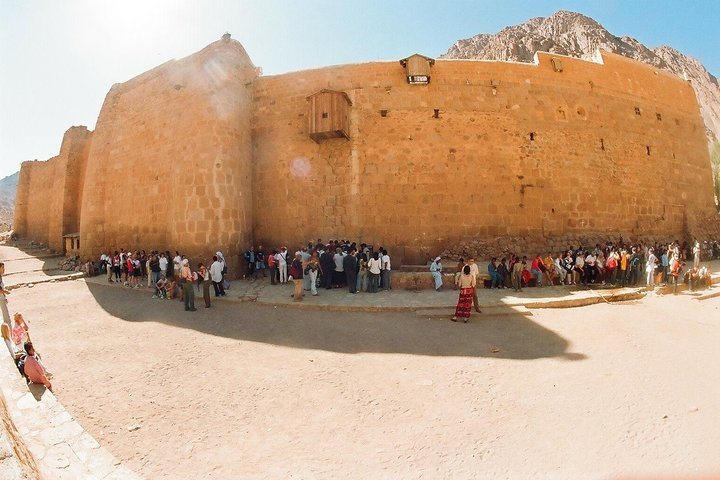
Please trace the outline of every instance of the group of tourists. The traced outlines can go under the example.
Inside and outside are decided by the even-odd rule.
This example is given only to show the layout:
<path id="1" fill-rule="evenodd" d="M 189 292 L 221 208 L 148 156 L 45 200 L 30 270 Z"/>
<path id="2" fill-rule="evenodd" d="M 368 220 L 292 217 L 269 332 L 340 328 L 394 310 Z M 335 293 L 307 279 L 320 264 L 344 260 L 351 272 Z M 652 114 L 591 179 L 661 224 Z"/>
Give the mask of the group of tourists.
<path id="1" fill-rule="evenodd" d="M 186 311 L 196 311 L 194 300 L 194 288 L 202 289 L 205 308 L 210 308 L 211 304 L 210 286 L 214 291 L 215 297 L 225 296 L 229 283 L 226 278 L 227 268 L 224 256 L 220 251 L 216 252 L 208 266 L 201 262 L 193 269 L 187 257 L 176 250 L 174 257 L 170 252 L 152 251 L 148 253 L 144 250 L 127 252 L 122 248 L 111 253 L 102 253 L 95 274 L 106 274 L 108 283 L 119 283 L 129 288 L 141 288 L 146 287 L 153 290 L 153 298 L 162 299 L 182 298 Z M 87 269 L 92 270 L 92 266 Z"/>
<path id="2" fill-rule="evenodd" d="M 518 292 L 524 287 L 534 286 L 538 287 L 557 285 L 591 285 L 626 286 L 667 284 L 688 279 L 687 275 L 681 275 L 688 256 L 687 251 L 677 242 L 649 245 L 641 243 L 627 245 L 621 242 L 616 245 L 608 241 L 604 247 L 597 243 L 594 248 L 571 247 L 554 255 L 550 251 L 545 255 L 539 254 L 531 259 L 511 253 L 508 258 L 504 257 L 498 262 L 496 257 L 491 258 L 487 266 L 488 288 L 513 288 Z M 443 286 L 441 257 L 435 257 L 429 268 L 437 291 Z M 700 267 L 700 244 L 696 241 L 690 251 L 693 259 L 693 277 L 697 275 L 710 275 Z M 457 267 L 456 281 L 466 262 L 461 257 Z"/>
<path id="3" fill-rule="evenodd" d="M 617 245 L 609 241 L 603 246 L 596 244 L 594 248 L 571 247 L 554 255 L 550 252 L 546 255 L 538 254 L 530 260 L 511 253 L 508 258 L 502 257 L 499 262 L 493 256 L 487 266 L 488 281 L 487 286 L 495 289 L 514 288 L 516 292 L 533 285 L 539 287 L 557 285 L 590 285 L 627 286 L 672 284 L 674 294 L 680 282 L 687 283 L 691 291 L 711 285 L 711 276 L 707 266 L 700 266 L 702 247 L 698 241 L 693 242 L 691 248 L 676 241 L 663 244 L 626 244 L 621 240 Z M 458 261 L 455 285 L 460 291 L 453 322 L 462 317 L 466 323 L 469 318 L 473 301 L 477 311 L 476 289 L 480 280 L 479 271 L 474 258 L 469 258 L 467 262 L 462 258 Z M 443 287 L 442 260 L 438 255 L 431 263 L 429 269 L 433 279 L 435 290 L 439 291 Z M 691 256 L 693 265 L 683 274 L 686 262 Z M 714 252 L 708 258 L 714 258 Z"/>
<path id="4" fill-rule="evenodd" d="M 349 293 L 367 292 L 374 293 L 381 289 L 388 290 L 392 289 L 391 260 L 387 250 L 382 247 L 377 248 L 365 243 L 358 244 L 347 240 L 331 240 L 326 243 L 319 239 L 314 242 L 309 242 L 292 253 L 284 245 L 267 253 L 261 244 L 256 249 L 253 245 L 243 254 L 246 264 L 246 275 L 247 279 L 270 276 L 271 285 L 281 285 L 290 281 L 294 282 L 294 301 L 301 301 L 305 291 L 310 291 L 313 296 L 318 295 L 318 287 L 327 289 L 348 287 Z"/>
<path id="5" fill-rule="evenodd" d="M 2 316 L 2 322 L 0 329 L 3 339 L 18 369 L 25 379 L 30 383 L 43 385 L 51 392 L 53 388 L 51 383 L 52 375 L 46 368 L 42 361 L 40 354 L 36 351 L 30 337 L 29 324 L 21 312 L 17 311 L 11 317 L 9 312 L 7 296 L 10 292 L 6 289 L 2 277 L 5 272 L 5 264 L 0 262 L 0 309 Z"/>

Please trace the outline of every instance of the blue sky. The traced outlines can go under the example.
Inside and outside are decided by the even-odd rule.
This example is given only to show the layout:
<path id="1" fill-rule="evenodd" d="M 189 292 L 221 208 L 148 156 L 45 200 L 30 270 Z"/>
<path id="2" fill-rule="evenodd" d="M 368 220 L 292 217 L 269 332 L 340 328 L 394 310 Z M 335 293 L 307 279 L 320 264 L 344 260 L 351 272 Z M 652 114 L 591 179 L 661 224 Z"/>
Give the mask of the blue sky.
<path id="1" fill-rule="evenodd" d="M 398 59 L 416 52 L 435 57 L 445 52 L 455 41 L 481 33 L 496 33 L 504 27 L 521 23 L 532 17 L 548 16 L 558 10 L 572 10 L 594 18 L 613 34 L 632 36 L 651 48 L 665 43 L 703 62 L 712 74 L 720 75 L 720 38 L 717 32 L 720 10 L 720 1 L 629 1 L 609 0 L 569 1 L 441 1 L 423 0 L 409 1 L 375 0 L 363 1 L 195 0 L 0 0 L 0 177 L 15 173 L 23 160 L 48 159 L 58 153 L 64 130 L 76 124 L 93 129 L 105 96 L 112 84 L 123 82 L 170 59 L 185 57 L 229 32 L 242 43 L 255 63 L 266 75 L 337 64 Z"/>

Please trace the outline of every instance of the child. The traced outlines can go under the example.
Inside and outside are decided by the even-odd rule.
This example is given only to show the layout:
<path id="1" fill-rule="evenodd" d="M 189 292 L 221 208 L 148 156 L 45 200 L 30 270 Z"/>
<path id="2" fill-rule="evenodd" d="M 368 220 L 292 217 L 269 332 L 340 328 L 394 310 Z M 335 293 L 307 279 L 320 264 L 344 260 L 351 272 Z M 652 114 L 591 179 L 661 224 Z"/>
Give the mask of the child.
<path id="1" fill-rule="evenodd" d="M 15 351 L 23 351 L 25 342 L 30 342 L 29 331 L 29 327 L 23 316 L 21 312 L 16 312 L 14 315 L 14 325 L 12 328 L 12 340 L 15 346 Z"/>

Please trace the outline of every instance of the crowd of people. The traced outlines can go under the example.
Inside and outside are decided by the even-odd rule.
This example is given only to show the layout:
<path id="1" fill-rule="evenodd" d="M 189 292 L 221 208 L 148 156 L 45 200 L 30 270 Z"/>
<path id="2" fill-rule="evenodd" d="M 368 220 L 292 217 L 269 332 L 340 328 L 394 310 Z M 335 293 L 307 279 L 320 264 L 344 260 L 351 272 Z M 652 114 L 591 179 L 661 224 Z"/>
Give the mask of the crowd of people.
<path id="1" fill-rule="evenodd" d="M 525 287 L 534 286 L 539 287 L 557 285 L 586 285 L 631 286 L 646 285 L 651 286 L 670 283 L 687 282 L 689 278 L 709 279 L 707 268 L 700 268 L 700 245 L 697 241 L 689 251 L 677 242 L 649 245 L 641 243 L 629 245 L 621 242 L 616 245 L 608 241 L 604 247 L 597 243 L 593 248 L 571 247 L 555 254 L 549 251 L 546 255 L 538 254 L 532 258 L 512 254 L 499 260 L 494 256 L 487 265 L 488 288 L 513 288 L 518 291 Z M 441 257 L 437 257 L 431 264 L 429 269 L 433 278 L 435 289 L 439 291 L 443 284 Z M 469 259 L 467 263 L 461 258 L 457 266 L 456 282 L 464 266 L 469 263 L 474 263 L 475 259 Z M 689 256 L 692 256 L 693 268 L 682 274 Z"/>
<path id="2" fill-rule="evenodd" d="M 492 289 L 512 288 L 518 292 L 529 286 L 576 285 L 638 286 L 643 285 L 651 286 L 671 284 L 675 294 L 679 283 L 686 283 L 691 291 L 711 286 L 711 276 L 707 266 L 699 265 L 703 249 L 697 240 L 689 246 L 676 241 L 665 244 L 625 244 L 622 240 L 616 244 L 609 241 L 603 246 L 596 244 L 594 248 L 572 247 L 553 255 L 550 251 L 545 255 L 539 254 L 532 258 L 510 254 L 509 259 L 504 257 L 498 262 L 496 257 L 491 258 L 487 266 L 488 281 L 485 285 Z M 480 280 L 479 273 L 474 257 L 465 261 L 462 257 L 458 262 L 454 285 L 460 292 L 453 321 L 462 317 L 466 323 L 470 316 L 473 299 L 477 311 L 477 289 Z M 436 292 L 443 287 L 442 257 L 436 257 L 431 263 L 429 268 Z M 717 252 L 713 250 L 707 258 L 714 258 Z M 691 257 L 692 267 L 684 269 Z"/>
<path id="3" fill-rule="evenodd" d="M 0 330 L 3 339 L 18 369 L 25 379 L 30 383 L 43 385 L 51 392 L 53 388 L 51 383 L 52 375 L 46 368 L 42 361 L 40 354 L 36 351 L 30 336 L 29 324 L 21 312 L 17 311 L 10 317 L 7 296 L 10 292 L 6 289 L 2 278 L 5 272 L 5 264 L 0 262 L 0 309 L 3 318 Z"/>
<path id="4" fill-rule="evenodd" d="M 257 247 L 251 246 L 243 255 L 246 265 L 246 275 L 247 279 L 270 276 L 271 285 L 281 285 L 293 280 L 294 286 L 293 297 L 295 301 L 301 301 L 306 291 L 310 291 L 312 295 L 319 295 L 318 288 L 330 289 L 346 287 L 353 294 L 361 292 L 376 293 L 381 289 L 392 290 L 391 259 L 387 250 L 382 247 L 377 248 L 365 243 L 360 244 L 346 240 L 331 240 L 327 242 L 317 239 L 291 253 L 285 245 L 266 253 L 262 244 Z"/>
<path id="5" fill-rule="evenodd" d="M 225 296 L 230 283 L 227 279 L 227 266 L 222 252 L 216 252 L 208 266 L 201 262 L 193 268 L 188 258 L 177 250 L 174 256 L 169 252 L 139 250 L 131 252 L 121 249 L 112 253 L 102 253 L 97 264 L 93 261 L 88 261 L 83 269 L 91 275 L 106 275 L 108 283 L 118 283 L 128 288 L 147 288 L 153 290 L 153 299 L 182 299 L 186 311 L 196 311 L 194 300 L 194 287 L 202 291 L 205 308 L 211 308 L 210 287 L 214 290 L 215 297 Z"/>

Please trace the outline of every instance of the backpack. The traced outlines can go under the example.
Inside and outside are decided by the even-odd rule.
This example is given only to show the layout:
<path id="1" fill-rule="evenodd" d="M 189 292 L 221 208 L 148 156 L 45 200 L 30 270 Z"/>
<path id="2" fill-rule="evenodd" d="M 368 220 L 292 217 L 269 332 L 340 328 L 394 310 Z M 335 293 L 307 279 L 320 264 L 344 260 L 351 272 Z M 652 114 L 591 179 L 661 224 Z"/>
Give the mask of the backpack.
<path id="1" fill-rule="evenodd" d="M 15 361 L 16 365 L 19 371 L 23 378 L 27 381 L 29 381 L 29 380 L 24 370 L 26 359 L 27 361 L 27 354 L 23 352 Z"/>

